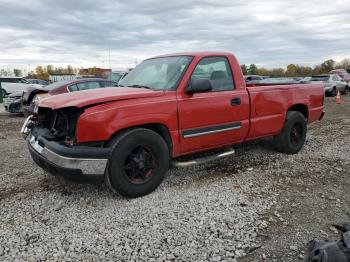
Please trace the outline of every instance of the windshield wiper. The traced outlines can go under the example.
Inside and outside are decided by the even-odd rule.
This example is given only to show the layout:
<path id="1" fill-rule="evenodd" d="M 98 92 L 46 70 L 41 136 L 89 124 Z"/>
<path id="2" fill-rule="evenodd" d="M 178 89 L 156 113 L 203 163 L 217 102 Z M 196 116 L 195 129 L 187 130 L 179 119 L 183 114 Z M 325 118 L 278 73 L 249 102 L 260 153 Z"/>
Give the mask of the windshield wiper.
<path id="1" fill-rule="evenodd" d="M 144 85 L 140 85 L 134 84 L 136 85 L 131 85 L 128 87 L 140 88 L 151 89 L 153 88 Z"/>

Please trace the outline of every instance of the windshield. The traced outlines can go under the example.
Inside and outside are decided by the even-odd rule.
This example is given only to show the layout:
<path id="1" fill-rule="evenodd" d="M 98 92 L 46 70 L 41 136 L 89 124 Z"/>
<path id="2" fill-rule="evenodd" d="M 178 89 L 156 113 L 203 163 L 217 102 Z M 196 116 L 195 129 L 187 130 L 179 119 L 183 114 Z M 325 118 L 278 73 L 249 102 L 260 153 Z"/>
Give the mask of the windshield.
<path id="1" fill-rule="evenodd" d="M 121 73 L 113 72 L 112 72 L 108 79 L 108 80 L 117 82 L 121 79 L 122 75 Z"/>
<path id="2" fill-rule="evenodd" d="M 187 56 L 174 56 L 172 57 L 164 57 L 149 59 L 144 61 L 133 69 L 126 77 L 119 81 L 119 85 L 122 86 L 142 87 L 149 88 L 156 90 L 168 90 L 176 88 L 181 77 L 183 73 L 189 64 L 193 57 Z"/>
<path id="3" fill-rule="evenodd" d="M 59 87 L 63 86 L 72 82 L 73 81 L 57 81 L 59 82 L 55 82 L 51 84 L 44 86 L 43 88 L 47 90 L 52 90 Z"/>
<path id="4" fill-rule="evenodd" d="M 329 76 L 312 76 L 311 81 L 328 81 L 329 80 Z"/>

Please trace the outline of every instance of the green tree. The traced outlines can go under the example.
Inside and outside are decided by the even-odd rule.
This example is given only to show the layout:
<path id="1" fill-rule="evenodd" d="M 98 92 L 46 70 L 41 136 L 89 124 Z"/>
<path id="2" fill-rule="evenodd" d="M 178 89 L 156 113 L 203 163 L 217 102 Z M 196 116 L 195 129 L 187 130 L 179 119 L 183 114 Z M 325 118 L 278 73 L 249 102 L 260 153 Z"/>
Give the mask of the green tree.
<path id="1" fill-rule="evenodd" d="M 249 67 L 248 73 L 252 75 L 257 75 L 258 73 L 258 69 L 256 65 L 255 64 L 251 64 Z"/>
<path id="2" fill-rule="evenodd" d="M 335 61 L 332 59 L 330 59 L 325 61 L 321 64 L 322 72 L 323 73 L 329 73 L 329 71 L 333 70 L 335 65 Z"/>
<path id="3" fill-rule="evenodd" d="M 270 74 L 269 70 L 265 68 L 258 68 L 258 75 L 263 76 L 269 76 Z"/>
<path id="4" fill-rule="evenodd" d="M 47 65 L 46 68 L 46 70 L 49 75 L 54 74 L 54 69 L 53 65 Z"/>
<path id="5" fill-rule="evenodd" d="M 301 66 L 297 65 L 297 76 L 306 77 L 306 76 L 310 76 L 312 75 L 312 71 L 313 71 L 311 67 L 305 66 Z"/>
<path id="6" fill-rule="evenodd" d="M 37 66 L 35 70 L 36 77 L 40 79 L 47 80 L 49 80 L 49 75 L 45 67 L 41 66 Z"/>
<path id="7" fill-rule="evenodd" d="M 13 69 L 14 75 L 17 77 L 21 77 L 22 75 L 22 71 L 19 69 Z"/>
<path id="8" fill-rule="evenodd" d="M 297 76 L 297 70 L 298 70 L 297 66 L 293 64 L 289 64 L 287 67 L 287 69 L 285 73 L 285 76 L 289 77 L 293 77 Z"/>
<path id="9" fill-rule="evenodd" d="M 348 71 L 350 70 L 350 59 L 348 58 L 346 58 L 342 60 L 338 63 L 337 63 L 335 67 L 338 69 L 344 69 Z"/>
<path id="10" fill-rule="evenodd" d="M 275 68 L 271 70 L 270 69 L 269 75 L 272 77 L 284 77 L 285 73 L 285 70 L 282 68 Z"/>
<path id="11" fill-rule="evenodd" d="M 243 75 L 247 75 L 248 73 L 248 67 L 244 64 L 243 64 L 240 66 L 242 71 Z"/>

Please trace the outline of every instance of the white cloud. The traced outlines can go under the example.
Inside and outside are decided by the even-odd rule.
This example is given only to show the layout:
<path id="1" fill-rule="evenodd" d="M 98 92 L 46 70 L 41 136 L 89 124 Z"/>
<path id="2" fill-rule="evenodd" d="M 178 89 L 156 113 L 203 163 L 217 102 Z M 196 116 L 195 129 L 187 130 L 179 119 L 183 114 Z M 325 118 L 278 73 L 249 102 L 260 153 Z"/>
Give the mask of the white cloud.
<path id="1" fill-rule="evenodd" d="M 348 19 L 350 7 L 346 0 L 317 0 L 261 1 L 257 0 L 245 1 L 233 1 L 229 0 L 213 1 L 206 0 L 200 1 L 193 0 L 166 2 L 159 0 L 144 1 L 140 0 L 118 1 L 93 0 L 86 1 L 58 0 L 38 1 L 19 1 L 0 0 L 0 67 L 16 67 L 48 63 L 56 65 L 69 64 L 76 66 L 108 66 L 108 49 L 111 49 L 112 67 L 117 68 L 132 66 L 138 61 L 151 56 L 172 52 L 198 50 L 233 51 L 242 63 L 255 63 L 269 67 L 284 66 L 290 63 L 315 64 L 329 58 L 341 59 L 350 56 L 350 23 Z"/>

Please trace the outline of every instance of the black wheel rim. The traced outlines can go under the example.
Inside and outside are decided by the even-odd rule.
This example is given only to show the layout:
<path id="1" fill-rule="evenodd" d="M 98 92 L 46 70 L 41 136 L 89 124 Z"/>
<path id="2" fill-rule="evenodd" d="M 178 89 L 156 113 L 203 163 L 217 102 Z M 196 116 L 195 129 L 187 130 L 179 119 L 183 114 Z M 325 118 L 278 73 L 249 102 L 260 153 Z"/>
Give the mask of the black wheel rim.
<path id="1" fill-rule="evenodd" d="M 301 140 L 303 135 L 303 131 L 302 126 L 298 123 L 296 123 L 292 128 L 290 134 L 290 141 L 293 145 L 297 145 L 299 144 Z"/>
<path id="2" fill-rule="evenodd" d="M 130 152 L 126 159 L 124 166 L 125 175 L 130 182 L 134 184 L 143 184 L 147 182 L 152 178 L 154 170 L 156 167 L 156 159 L 150 149 L 146 146 L 138 146 Z"/>

